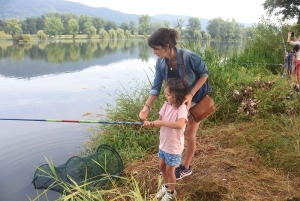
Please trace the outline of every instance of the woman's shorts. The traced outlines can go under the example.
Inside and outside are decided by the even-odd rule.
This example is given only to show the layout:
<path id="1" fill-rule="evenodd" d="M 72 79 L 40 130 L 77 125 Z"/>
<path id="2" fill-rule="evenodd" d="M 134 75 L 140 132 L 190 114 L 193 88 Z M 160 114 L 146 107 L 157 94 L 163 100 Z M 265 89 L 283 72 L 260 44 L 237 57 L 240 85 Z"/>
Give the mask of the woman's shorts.
<path id="1" fill-rule="evenodd" d="M 160 149 L 159 150 L 158 157 L 165 160 L 166 164 L 170 166 L 179 166 L 181 164 L 182 154 L 171 154 L 167 153 Z"/>

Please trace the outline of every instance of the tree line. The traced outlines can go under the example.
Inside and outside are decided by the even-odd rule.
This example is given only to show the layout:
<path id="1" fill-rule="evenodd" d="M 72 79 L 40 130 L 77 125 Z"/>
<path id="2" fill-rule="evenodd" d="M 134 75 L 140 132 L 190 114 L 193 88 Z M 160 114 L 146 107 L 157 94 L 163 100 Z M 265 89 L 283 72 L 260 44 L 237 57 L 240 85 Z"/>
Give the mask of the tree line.
<path id="1" fill-rule="evenodd" d="M 122 22 L 121 24 L 99 17 L 92 17 L 85 14 L 78 16 L 72 13 L 61 13 L 55 12 L 53 13 L 48 13 L 39 17 L 28 17 L 24 20 L 20 20 L 16 18 L 8 18 L 5 20 L 0 20 L 0 38 L 6 34 L 10 34 L 14 37 L 31 34 L 37 34 L 38 39 L 45 39 L 48 37 L 54 37 L 62 35 L 72 35 L 74 39 L 78 35 L 85 34 L 89 38 L 96 37 L 102 39 L 121 39 L 128 38 L 139 35 L 148 35 L 150 34 L 159 27 L 174 28 L 179 32 L 181 38 L 202 39 L 235 40 L 241 40 L 253 36 L 254 26 L 246 27 L 242 24 L 237 23 L 233 18 L 231 21 L 219 18 L 215 18 L 208 21 L 207 31 L 201 31 L 201 23 L 199 18 L 191 17 L 188 19 L 187 26 L 183 26 L 185 22 L 182 18 L 178 18 L 172 26 L 169 21 L 161 21 L 151 22 L 151 17 L 148 15 L 141 15 L 138 19 L 138 24 L 134 21 L 126 22 Z"/>

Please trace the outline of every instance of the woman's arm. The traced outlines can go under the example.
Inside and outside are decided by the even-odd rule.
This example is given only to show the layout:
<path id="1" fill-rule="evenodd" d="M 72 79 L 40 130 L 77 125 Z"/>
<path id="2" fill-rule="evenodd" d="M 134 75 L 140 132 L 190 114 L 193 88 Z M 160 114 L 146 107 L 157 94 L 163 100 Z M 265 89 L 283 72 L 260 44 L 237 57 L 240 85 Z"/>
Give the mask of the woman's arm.
<path id="1" fill-rule="evenodd" d="M 163 81 L 163 76 L 160 71 L 160 60 L 158 59 L 156 63 L 155 70 L 155 77 L 153 83 L 152 90 L 151 88 L 150 94 L 148 98 L 139 114 L 140 119 L 144 121 L 147 120 L 147 117 L 149 113 L 151 107 L 157 98 L 159 96 Z"/>
<path id="2" fill-rule="evenodd" d="M 204 77 L 200 77 L 195 85 L 191 90 L 189 94 L 187 94 L 183 103 L 184 104 L 188 105 L 187 106 L 187 109 L 189 109 L 191 105 L 192 99 L 195 93 L 202 87 L 206 80 L 207 80 L 208 76 L 202 76 Z"/>
<path id="3" fill-rule="evenodd" d="M 157 96 L 151 95 L 150 95 L 145 103 L 145 104 L 142 110 L 141 110 L 139 115 L 140 119 L 144 121 L 147 120 L 147 117 L 149 113 L 151 107 L 157 98 Z"/>

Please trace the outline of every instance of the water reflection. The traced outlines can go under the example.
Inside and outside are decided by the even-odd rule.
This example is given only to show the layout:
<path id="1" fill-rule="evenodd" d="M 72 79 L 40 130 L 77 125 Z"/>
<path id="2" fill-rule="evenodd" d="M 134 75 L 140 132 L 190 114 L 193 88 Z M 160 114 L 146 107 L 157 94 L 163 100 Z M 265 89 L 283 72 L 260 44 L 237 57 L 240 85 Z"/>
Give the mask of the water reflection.
<path id="1" fill-rule="evenodd" d="M 148 62 L 150 58 L 154 57 L 145 39 L 141 39 L 139 40 L 78 40 L 74 41 L 72 40 L 50 41 L 38 42 L 27 44 L 19 44 L 8 41 L 0 42 L 0 75 L 7 77 L 25 78 L 29 79 L 33 77 L 50 74 L 58 74 L 68 72 L 79 71 L 94 65 L 107 65 L 114 62 L 118 62 L 130 58 L 136 58 L 140 59 L 144 62 Z M 233 55 L 233 53 L 242 51 L 244 48 L 244 44 L 240 42 L 206 41 L 192 41 L 203 50 L 207 47 L 211 47 L 213 49 L 220 55 Z M 187 41 L 180 41 L 184 44 Z"/>

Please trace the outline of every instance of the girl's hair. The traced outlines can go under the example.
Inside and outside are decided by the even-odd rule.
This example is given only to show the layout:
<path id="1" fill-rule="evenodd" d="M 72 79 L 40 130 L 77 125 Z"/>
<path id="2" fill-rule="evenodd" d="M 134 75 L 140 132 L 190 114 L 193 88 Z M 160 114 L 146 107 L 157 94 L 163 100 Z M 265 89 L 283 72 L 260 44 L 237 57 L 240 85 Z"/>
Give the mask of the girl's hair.
<path id="1" fill-rule="evenodd" d="M 187 96 L 188 91 L 187 84 L 184 80 L 177 78 L 169 78 L 166 83 L 165 88 L 168 87 L 170 92 L 170 93 L 175 95 L 176 105 L 178 107 L 182 104 L 185 99 L 186 94 Z"/>
<path id="2" fill-rule="evenodd" d="M 153 48 L 155 46 L 160 46 L 165 47 L 168 43 L 170 46 L 170 48 L 175 48 L 175 47 L 177 44 L 178 34 L 176 30 L 175 29 L 167 28 L 158 28 L 148 39 L 148 45 Z"/>
<path id="3" fill-rule="evenodd" d="M 300 48 L 300 46 L 297 44 L 293 46 L 293 50 L 294 52 L 298 52 Z"/>

